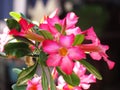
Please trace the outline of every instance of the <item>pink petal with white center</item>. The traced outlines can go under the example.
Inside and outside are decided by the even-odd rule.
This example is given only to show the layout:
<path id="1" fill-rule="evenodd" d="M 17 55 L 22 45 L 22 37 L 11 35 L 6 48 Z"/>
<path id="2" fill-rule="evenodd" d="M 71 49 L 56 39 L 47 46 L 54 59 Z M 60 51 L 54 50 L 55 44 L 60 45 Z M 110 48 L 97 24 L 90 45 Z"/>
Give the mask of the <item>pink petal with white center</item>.
<path id="1" fill-rule="evenodd" d="M 83 89 L 84 90 L 86 90 L 90 88 L 90 84 L 85 83 L 81 83 L 83 84 L 80 84 Z"/>
<path id="2" fill-rule="evenodd" d="M 81 87 L 77 86 L 76 88 L 75 86 L 73 90 L 83 90 Z"/>
<path id="3" fill-rule="evenodd" d="M 68 47 L 67 48 L 72 46 L 72 45 L 74 41 L 74 35 L 72 33 L 71 35 L 67 35 L 65 36 L 61 35 L 60 38 L 60 42 L 59 40 L 60 44 L 64 47 Z"/>
<path id="4" fill-rule="evenodd" d="M 60 68 L 67 74 L 72 74 L 73 69 L 74 65 L 73 61 L 67 56 L 65 56 L 65 58 L 64 56 L 60 65 Z"/>
<path id="5" fill-rule="evenodd" d="M 81 76 L 81 80 L 80 84 L 83 89 L 88 89 L 90 87 L 90 83 L 95 83 L 96 81 L 95 75 L 94 77 L 91 73 L 90 75 L 85 75 Z"/>
<path id="6" fill-rule="evenodd" d="M 73 70 L 76 74 L 80 77 L 86 73 L 86 68 L 81 64 L 79 63 L 81 62 L 75 62 L 75 64 Z"/>
<path id="7" fill-rule="evenodd" d="M 68 54 L 71 59 L 74 60 L 80 60 L 84 58 L 85 58 L 85 53 L 78 47 L 73 47 L 69 49 L 68 50 L 69 54 Z"/>
<path id="8" fill-rule="evenodd" d="M 81 29 L 78 27 L 74 27 L 76 28 L 72 28 L 68 29 L 65 31 L 67 35 L 73 34 L 76 35 L 81 33 Z"/>
<path id="9" fill-rule="evenodd" d="M 60 65 L 61 61 L 61 56 L 58 54 L 50 54 L 48 57 L 47 61 L 46 62 L 47 65 L 50 66 L 54 66 L 55 67 Z"/>
<path id="10" fill-rule="evenodd" d="M 71 28 L 75 27 L 76 22 L 77 24 L 78 18 L 75 14 L 74 12 L 69 12 L 71 13 L 68 13 L 65 19 L 66 19 L 67 27 L 67 28 Z"/>
<path id="11" fill-rule="evenodd" d="M 43 51 L 49 54 L 58 52 L 58 51 L 60 47 L 55 41 L 49 40 L 45 40 L 45 42 L 44 40 L 42 45 L 43 47 Z"/>
<path id="12" fill-rule="evenodd" d="M 94 60 L 99 60 L 103 57 L 98 53 L 100 52 L 91 52 L 90 55 Z"/>
<path id="13" fill-rule="evenodd" d="M 88 75 L 83 75 L 82 78 L 81 82 L 88 83 L 95 83 L 96 81 L 96 79 L 94 75 L 92 74 Z"/>

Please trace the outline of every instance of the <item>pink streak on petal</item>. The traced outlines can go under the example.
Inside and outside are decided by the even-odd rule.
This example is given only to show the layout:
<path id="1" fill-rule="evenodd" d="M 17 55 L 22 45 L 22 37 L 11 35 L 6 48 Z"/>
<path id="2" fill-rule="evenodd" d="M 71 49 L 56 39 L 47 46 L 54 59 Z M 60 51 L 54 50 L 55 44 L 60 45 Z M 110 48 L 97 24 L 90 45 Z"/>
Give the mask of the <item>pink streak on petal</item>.
<path id="1" fill-rule="evenodd" d="M 61 56 L 58 54 L 50 54 L 48 57 L 47 61 L 46 62 L 47 65 L 50 66 L 59 66 L 61 62 Z"/>
<path id="2" fill-rule="evenodd" d="M 74 66 L 74 62 L 73 64 L 72 60 L 70 60 L 68 56 L 65 56 L 62 60 L 62 61 L 60 65 L 61 69 L 67 74 L 71 74 Z"/>
<path id="3" fill-rule="evenodd" d="M 64 36 L 60 36 L 60 43 L 63 47 L 67 47 L 67 48 L 72 46 L 72 45 L 74 41 L 74 35 L 72 34 L 70 35 Z"/>
<path id="4" fill-rule="evenodd" d="M 42 45 L 43 45 L 43 51 L 50 54 L 53 53 L 58 52 L 59 48 L 60 48 L 58 44 L 54 41 L 50 40 L 45 40 Z"/>
<path id="5" fill-rule="evenodd" d="M 70 48 L 68 51 L 69 53 L 69 57 L 74 60 L 80 60 L 84 58 L 85 58 L 85 53 L 78 47 L 72 47 L 74 48 Z"/>

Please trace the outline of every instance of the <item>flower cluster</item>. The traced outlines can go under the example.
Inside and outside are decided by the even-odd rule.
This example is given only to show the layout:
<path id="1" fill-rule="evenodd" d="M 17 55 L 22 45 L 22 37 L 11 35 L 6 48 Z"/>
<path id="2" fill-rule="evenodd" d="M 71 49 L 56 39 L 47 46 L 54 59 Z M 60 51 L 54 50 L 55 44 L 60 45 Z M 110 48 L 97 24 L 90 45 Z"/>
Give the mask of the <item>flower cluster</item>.
<path id="1" fill-rule="evenodd" d="M 7 19 L 6 22 L 9 29 L 6 34 L 6 36 L 12 36 L 12 39 L 7 40 L 3 46 L 1 50 L 2 54 L 0 55 L 9 58 L 19 58 L 27 56 L 26 57 L 26 62 L 27 66 L 26 68 L 21 70 L 17 69 L 16 71 L 18 74 L 18 78 L 16 83 L 13 87 L 13 90 L 17 90 L 19 88 L 24 88 L 27 90 L 80 90 L 87 89 L 90 87 L 90 83 L 95 83 L 97 78 L 101 81 L 102 77 L 99 73 L 96 68 L 86 61 L 87 57 L 86 54 L 90 55 L 90 57 L 94 60 L 104 60 L 107 64 L 109 69 L 113 68 L 115 64 L 114 62 L 108 59 L 109 58 L 106 52 L 109 48 L 109 46 L 107 45 L 102 45 L 94 30 L 93 26 L 86 30 L 82 31 L 76 24 L 79 18 L 74 12 L 69 12 L 64 19 L 60 19 L 58 15 L 58 10 L 55 10 L 52 14 L 48 16 L 44 16 L 39 25 L 34 23 L 23 15 L 15 12 L 10 12 L 10 15 L 14 18 L 10 19 Z M 40 75 L 36 73 L 36 69 L 41 71 Z M 37 69 L 38 66 L 40 66 L 40 69 Z"/>

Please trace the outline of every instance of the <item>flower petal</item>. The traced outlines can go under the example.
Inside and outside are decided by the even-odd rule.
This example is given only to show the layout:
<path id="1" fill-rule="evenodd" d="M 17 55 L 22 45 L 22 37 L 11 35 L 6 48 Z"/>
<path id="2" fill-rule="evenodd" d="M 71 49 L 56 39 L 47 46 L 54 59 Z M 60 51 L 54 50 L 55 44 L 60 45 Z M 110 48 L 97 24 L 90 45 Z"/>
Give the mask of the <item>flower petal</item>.
<path id="1" fill-rule="evenodd" d="M 49 40 L 45 40 L 45 42 L 44 40 L 42 45 L 43 47 L 43 51 L 49 54 L 57 52 L 60 47 L 59 46 L 55 41 Z"/>
<path id="2" fill-rule="evenodd" d="M 91 27 L 90 28 L 85 31 L 85 32 L 87 35 L 85 38 L 89 40 L 92 40 L 92 42 L 95 42 L 96 38 L 98 38 L 96 35 L 95 31 L 94 33 L 94 29 L 95 28 Z"/>
<path id="3" fill-rule="evenodd" d="M 74 60 L 79 60 L 85 58 L 85 53 L 78 47 L 74 47 L 70 48 L 68 52 L 69 52 L 69 57 Z"/>
<path id="4" fill-rule="evenodd" d="M 39 29 L 40 27 L 41 29 L 49 31 L 49 29 L 48 24 L 43 23 L 39 25 Z"/>
<path id="5" fill-rule="evenodd" d="M 81 29 L 78 27 L 74 27 L 76 28 L 72 28 L 68 29 L 65 31 L 67 34 L 68 35 L 72 34 L 76 35 L 81 33 Z"/>
<path id="6" fill-rule="evenodd" d="M 60 44 L 64 47 L 71 47 L 74 41 L 74 35 L 72 34 L 70 35 L 62 36 L 61 34 L 60 39 Z"/>
<path id="7" fill-rule="evenodd" d="M 47 61 L 46 62 L 47 65 L 50 66 L 55 66 L 56 67 L 57 65 L 58 67 L 61 62 L 61 56 L 58 54 L 50 54 L 48 57 Z"/>
<path id="8" fill-rule="evenodd" d="M 71 74 L 73 70 L 74 64 L 71 59 L 67 56 L 65 56 L 65 58 L 64 56 L 60 65 L 61 69 L 67 74 Z"/>
<path id="9" fill-rule="evenodd" d="M 67 28 L 75 27 L 76 22 L 77 24 L 78 18 L 75 14 L 74 12 L 69 12 L 71 13 L 68 13 L 65 19 L 66 19 L 67 23 Z"/>
<path id="10" fill-rule="evenodd" d="M 106 62 L 108 65 L 109 69 L 113 69 L 114 65 L 115 67 L 115 62 L 114 62 L 110 60 L 105 57 L 103 57 Z"/>
<path id="11" fill-rule="evenodd" d="M 98 53 L 100 52 L 91 52 L 90 55 L 94 60 L 99 60 L 103 57 Z"/>

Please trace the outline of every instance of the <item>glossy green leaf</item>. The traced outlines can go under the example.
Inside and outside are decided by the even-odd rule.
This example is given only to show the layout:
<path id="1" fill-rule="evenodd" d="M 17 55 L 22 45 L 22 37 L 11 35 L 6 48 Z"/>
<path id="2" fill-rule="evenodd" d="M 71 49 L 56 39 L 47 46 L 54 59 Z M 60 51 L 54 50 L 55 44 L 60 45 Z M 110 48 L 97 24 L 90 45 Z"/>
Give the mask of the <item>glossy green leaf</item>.
<path id="1" fill-rule="evenodd" d="M 19 24 L 16 20 L 12 19 L 7 19 L 6 24 L 7 22 L 7 25 L 10 30 L 15 29 L 20 32 L 21 28 Z"/>
<path id="2" fill-rule="evenodd" d="M 80 79 L 74 72 L 70 75 L 65 74 L 58 66 L 57 68 L 56 68 L 59 74 L 63 76 L 64 79 L 69 85 L 74 86 L 78 86 L 80 83 Z"/>
<path id="3" fill-rule="evenodd" d="M 45 30 L 40 30 L 40 35 L 42 35 L 45 39 L 49 39 L 52 40 L 53 38 L 52 34 L 49 32 Z"/>
<path id="4" fill-rule="evenodd" d="M 12 86 L 12 90 L 26 90 L 26 85 L 16 86 L 18 85 L 14 84 Z"/>
<path id="5" fill-rule="evenodd" d="M 42 73 L 42 89 L 44 90 L 48 90 L 48 81 L 47 76 L 44 70 Z"/>
<path id="6" fill-rule="evenodd" d="M 80 78 L 74 73 L 70 74 L 72 75 L 67 75 L 63 76 L 64 80 L 70 85 L 74 86 L 78 86 L 80 83 Z"/>
<path id="7" fill-rule="evenodd" d="M 79 34 L 77 35 L 76 35 L 73 45 L 78 45 L 82 43 L 84 39 L 84 35 Z"/>
<path id="8" fill-rule="evenodd" d="M 21 36 L 14 36 L 14 38 L 18 40 L 26 43 L 31 44 L 35 46 L 35 44 L 33 42 L 26 38 Z"/>
<path id="9" fill-rule="evenodd" d="M 6 54 L 4 52 L 0 52 L 0 57 L 6 57 Z"/>
<path id="10" fill-rule="evenodd" d="M 55 24 L 55 28 L 59 31 L 57 32 L 61 32 L 62 28 L 59 24 Z"/>
<path id="11" fill-rule="evenodd" d="M 32 23 L 32 21 L 26 17 L 23 13 L 20 13 L 21 17 L 25 19 L 30 23 Z"/>
<path id="12" fill-rule="evenodd" d="M 41 51 L 39 55 L 39 61 L 38 62 L 44 65 L 46 65 L 47 55 L 47 54 L 42 51 Z"/>
<path id="13" fill-rule="evenodd" d="M 36 71 L 37 65 L 39 64 L 33 64 L 35 65 L 25 68 L 27 69 L 22 70 L 22 72 L 18 75 L 17 84 L 18 86 L 23 85 L 25 85 L 27 81 L 33 77 Z"/>
<path id="14" fill-rule="evenodd" d="M 12 43 L 7 43 L 4 47 L 4 51 L 6 54 L 7 55 L 13 56 L 18 57 L 16 58 L 22 57 L 29 54 L 30 52 L 31 54 L 31 48 L 30 50 L 29 45 L 23 42 L 14 42 Z"/>
<path id="15" fill-rule="evenodd" d="M 21 73 L 22 70 L 17 68 L 13 68 L 12 71 L 17 74 L 17 75 Z"/>
<path id="16" fill-rule="evenodd" d="M 94 75 L 97 79 L 102 80 L 102 76 L 101 75 L 95 67 L 86 61 L 84 60 L 79 60 L 80 63 L 85 66 L 88 71 Z"/>
<path id="17" fill-rule="evenodd" d="M 21 15 L 19 13 L 15 12 L 11 12 L 9 13 L 10 15 L 11 16 L 18 21 L 20 19 Z"/>

